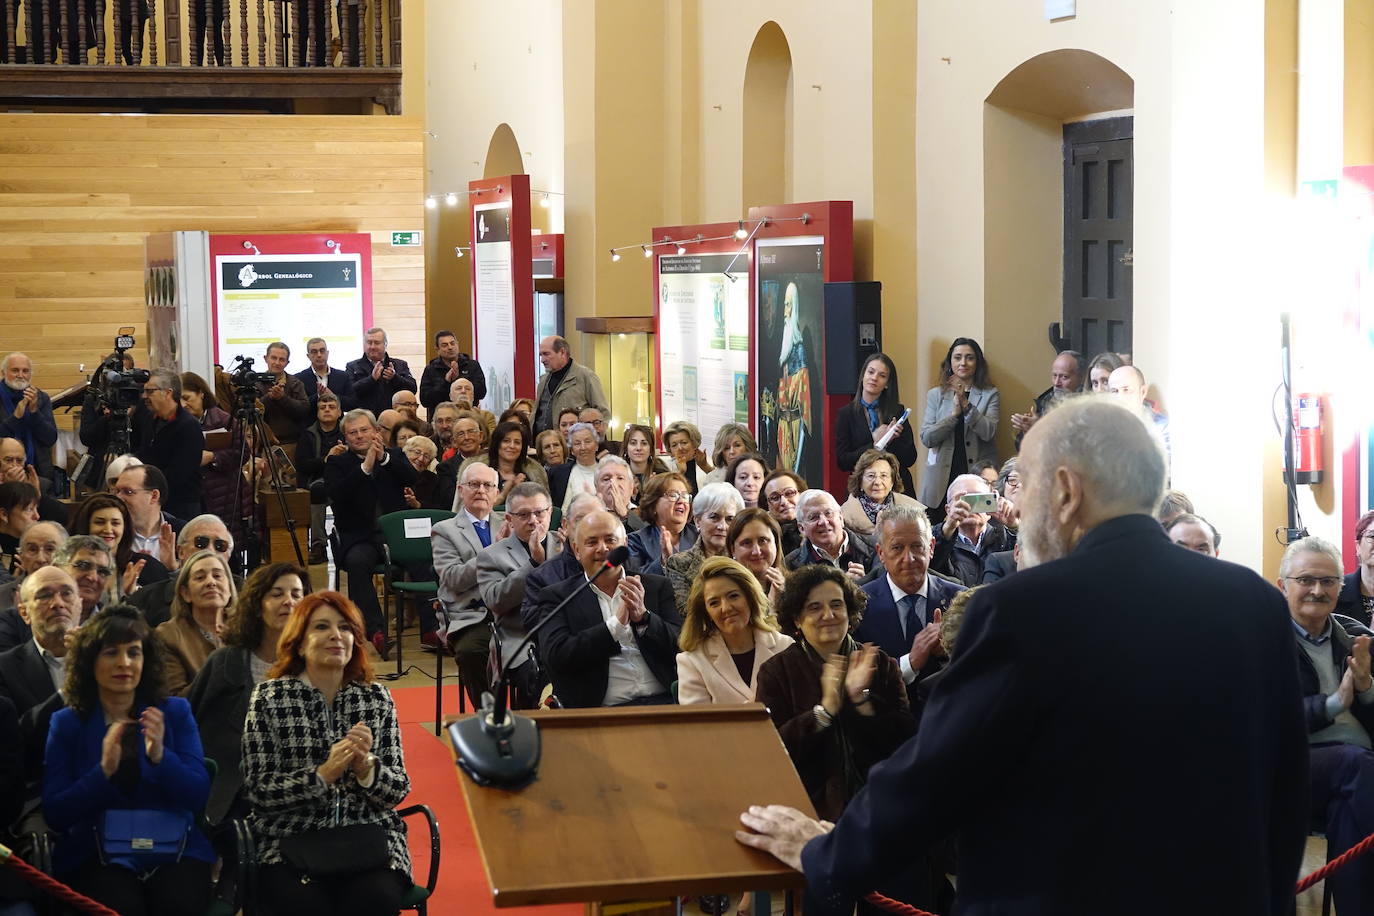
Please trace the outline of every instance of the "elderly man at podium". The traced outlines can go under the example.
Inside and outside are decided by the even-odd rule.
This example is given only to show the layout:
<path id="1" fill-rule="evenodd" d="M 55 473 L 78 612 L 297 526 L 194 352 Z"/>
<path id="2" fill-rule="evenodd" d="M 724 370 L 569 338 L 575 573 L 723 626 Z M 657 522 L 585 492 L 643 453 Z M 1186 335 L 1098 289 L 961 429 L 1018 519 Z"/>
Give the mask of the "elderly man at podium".
<path id="1" fill-rule="evenodd" d="M 573 547 L 582 571 L 540 592 L 540 619 L 591 580 L 545 628 L 540 637 L 540 649 L 556 695 L 564 707 L 583 707 L 673 704 L 670 686 L 676 677 L 677 642 L 682 622 L 667 578 L 652 574 L 626 575 L 621 566 L 602 571 L 610 552 L 626 542 L 625 526 L 610 511 L 594 511 L 585 517 L 574 532 Z"/>
<path id="2" fill-rule="evenodd" d="M 1249 570 L 1171 544 L 1152 514 L 1164 491 L 1166 464 L 1161 447 L 1136 414 L 1109 400 L 1068 400 L 1029 430 L 1020 457 L 1023 551 L 1030 567 L 985 588 L 970 601 L 953 658 L 932 695 L 916 736 L 869 772 L 868 781 L 832 827 L 781 806 L 754 806 L 743 814 L 738 841 L 767 851 L 806 874 L 809 914 L 849 914 L 854 902 L 933 844 L 952 834 L 960 839 L 956 914 L 1290 913 L 1309 823 L 1306 739 L 1292 626 L 1280 593 Z M 1206 663 L 1188 663 L 1201 650 Z"/>

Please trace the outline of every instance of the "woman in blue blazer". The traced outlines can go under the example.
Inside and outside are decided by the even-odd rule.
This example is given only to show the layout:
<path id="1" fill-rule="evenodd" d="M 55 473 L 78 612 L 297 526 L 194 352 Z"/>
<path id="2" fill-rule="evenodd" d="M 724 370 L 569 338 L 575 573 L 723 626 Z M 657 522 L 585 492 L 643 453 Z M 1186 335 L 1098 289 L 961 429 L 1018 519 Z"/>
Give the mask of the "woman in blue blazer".
<path id="1" fill-rule="evenodd" d="M 216 855 L 193 821 L 208 799 L 210 783 L 197 727 L 186 700 L 166 695 L 163 678 L 165 650 L 138 610 L 126 605 L 114 605 L 83 626 L 68 656 L 65 692 L 69 706 L 53 715 L 47 739 L 42 799 L 48 825 L 60 833 L 52 856 L 55 875 L 86 895 L 126 916 L 204 914 L 211 898 L 211 869 Z M 100 837 L 106 813 L 123 809 L 158 810 L 186 815 L 188 828 L 179 860 L 156 864 L 136 853 L 122 856 L 102 853 Z"/>
<path id="2" fill-rule="evenodd" d="M 953 341 L 940 367 L 940 384 L 928 391 L 920 435 L 921 442 L 929 451 L 923 469 L 919 500 L 931 509 L 931 514 L 943 520 L 946 488 L 954 477 L 969 473 L 972 466 L 984 458 L 997 467 L 995 438 L 1000 412 L 1000 393 L 990 382 L 986 363 L 980 345 L 971 338 L 960 337 Z"/>

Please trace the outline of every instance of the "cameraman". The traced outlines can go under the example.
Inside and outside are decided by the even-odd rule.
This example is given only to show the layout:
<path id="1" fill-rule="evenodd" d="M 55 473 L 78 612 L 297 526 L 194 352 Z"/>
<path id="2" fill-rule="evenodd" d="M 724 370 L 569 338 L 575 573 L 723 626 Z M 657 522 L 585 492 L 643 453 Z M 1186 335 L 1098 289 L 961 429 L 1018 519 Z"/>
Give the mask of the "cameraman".
<path id="1" fill-rule="evenodd" d="M 189 519 L 201 514 L 201 463 L 205 440 L 200 421 L 180 404 L 181 384 L 179 376 L 168 368 L 153 371 L 144 386 L 144 408 L 135 412 L 133 423 L 134 454 L 144 462 L 161 468 L 167 480 L 169 492 L 163 500 L 163 507 L 167 513 L 181 519 Z"/>
<path id="2" fill-rule="evenodd" d="M 281 445 L 293 445 L 299 440 L 302 430 L 308 419 L 310 402 L 301 379 L 285 372 L 290 356 L 290 350 L 286 343 L 279 341 L 269 344 L 264 357 L 269 374 L 275 376 L 275 383 L 262 382 L 258 386 L 264 406 L 264 418 Z"/>
<path id="3" fill-rule="evenodd" d="M 111 447 L 111 422 L 117 413 L 125 418 L 137 412 L 146 412 L 142 405 L 117 410 L 99 396 L 103 386 L 103 375 L 106 370 L 127 372 L 135 367 L 133 357 L 127 352 L 117 350 L 103 359 L 87 388 L 81 411 L 78 433 L 80 441 L 87 448 L 89 459 L 77 483 L 94 490 L 106 490 L 107 483 L 102 474 L 106 466 L 107 453 Z"/>
<path id="4" fill-rule="evenodd" d="M 417 385 L 405 360 L 390 357 L 387 351 L 387 334 L 381 327 L 374 327 L 365 332 L 365 351 L 362 357 L 347 364 L 347 370 L 351 378 L 358 407 L 370 411 L 374 418 L 392 406 L 392 398 L 397 391 L 406 390 L 416 393 Z"/>
<path id="5" fill-rule="evenodd" d="M 474 391 L 474 403 L 480 403 L 486 394 L 485 374 L 479 363 L 467 354 L 459 352 L 459 342 L 453 331 L 441 330 L 434 336 L 438 356 L 427 364 L 422 374 L 419 398 L 431 419 L 439 404 L 449 400 L 450 385 L 460 377 L 470 380 Z"/>

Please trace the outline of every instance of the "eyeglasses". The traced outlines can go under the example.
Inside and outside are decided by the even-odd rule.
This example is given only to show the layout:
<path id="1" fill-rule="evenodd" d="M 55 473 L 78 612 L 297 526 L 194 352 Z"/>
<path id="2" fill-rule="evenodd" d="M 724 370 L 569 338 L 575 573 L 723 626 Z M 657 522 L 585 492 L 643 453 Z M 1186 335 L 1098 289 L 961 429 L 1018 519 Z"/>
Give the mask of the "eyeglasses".
<path id="1" fill-rule="evenodd" d="M 660 498 L 667 500 L 673 503 L 690 503 L 692 500 L 692 494 L 685 492 L 673 492 L 662 494 Z"/>
<path id="2" fill-rule="evenodd" d="M 475 482 L 466 482 L 462 485 L 471 489 L 478 490 L 495 490 L 499 489 L 498 484 L 482 481 L 477 481 Z"/>
<path id="3" fill-rule="evenodd" d="M 203 550 L 213 544 L 214 550 L 220 553 L 226 553 L 230 550 L 230 545 L 229 541 L 219 538 L 212 538 L 208 536 L 202 535 L 193 538 L 191 542 L 196 550 Z"/>
<path id="4" fill-rule="evenodd" d="M 102 579 L 109 578 L 114 572 L 113 568 L 109 566 L 103 566 L 87 560 L 76 560 L 71 563 L 72 568 L 81 573 L 88 573 L 94 571 L 97 576 Z"/>
<path id="5" fill-rule="evenodd" d="M 139 492 L 152 492 L 152 489 L 148 488 L 141 488 L 121 487 L 114 490 L 114 494 L 121 497 L 130 497 Z"/>
<path id="6" fill-rule="evenodd" d="M 878 472 L 872 471 L 866 471 L 862 476 L 863 482 L 869 483 L 879 481 L 885 481 L 890 482 L 892 478 L 891 472 L 885 471 Z"/>
<path id="7" fill-rule="evenodd" d="M 1335 588 L 1342 583 L 1342 577 L 1322 577 L 1302 576 L 1290 577 L 1282 577 L 1289 581 L 1297 583 L 1302 588 L 1310 588 L 1318 584 L 1327 589 Z"/>
<path id="8" fill-rule="evenodd" d="M 790 502 L 794 502 L 799 494 L 798 490 L 794 488 L 787 488 L 787 489 L 776 491 L 768 495 L 767 500 L 769 504 L 776 504 L 785 499 Z"/>
<path id="9" fill-rule="evenodd" d="M 532 518 L 541 518 L 551 513 L 551 506 L 540 509 L 523 510 L 518 512 L 506 512 L 507 516 L 513 517 L 521 521 L 526 521 Z"/>

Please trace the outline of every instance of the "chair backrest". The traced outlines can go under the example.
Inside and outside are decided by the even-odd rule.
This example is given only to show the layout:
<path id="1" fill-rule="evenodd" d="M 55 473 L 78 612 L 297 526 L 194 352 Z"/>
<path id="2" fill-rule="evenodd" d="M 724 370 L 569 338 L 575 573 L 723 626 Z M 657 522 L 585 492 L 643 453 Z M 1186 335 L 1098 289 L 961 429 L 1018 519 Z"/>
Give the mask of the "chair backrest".
<path id="1" fill-rule="evenodd" d="M 386 514 L 379 518 L 379 526 L 386 545 L 391 563 L 404 566 L 432 563 L 431 531 L 433 524 L 453 517 L 455 512 L 433 509 L 410 509 Z"/>

